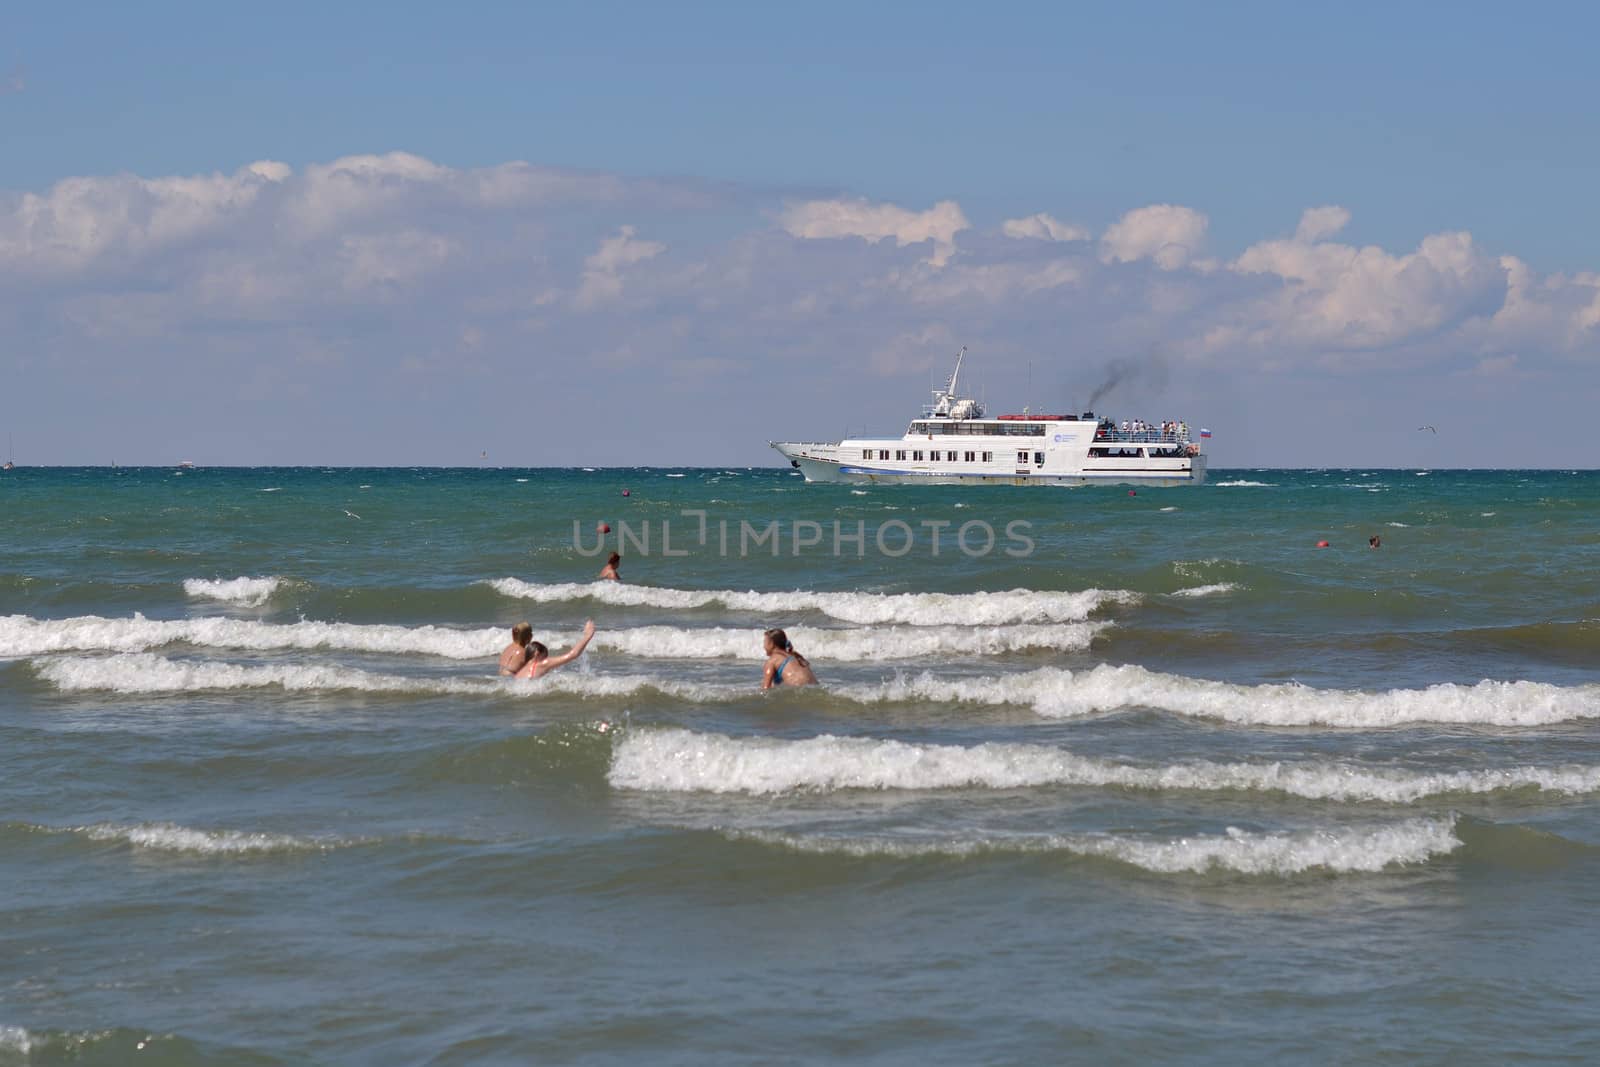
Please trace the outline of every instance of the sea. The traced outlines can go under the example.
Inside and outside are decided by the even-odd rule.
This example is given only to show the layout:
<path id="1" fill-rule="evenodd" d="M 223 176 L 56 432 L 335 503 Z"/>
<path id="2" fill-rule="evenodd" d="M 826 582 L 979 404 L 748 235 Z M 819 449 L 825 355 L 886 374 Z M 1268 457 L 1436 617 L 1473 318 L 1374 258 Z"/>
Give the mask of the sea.
<path id="1" fill-rule="evenodd" d="M 1220 470 L 1201 487 L 1044 489 L 811 485 L 787 468 L 719 469 L 15 469 L 0 480 L 0 1064 L 486 1064 L 1595 1063 L 1600 1057 L 1600 478 L 1595 471 Z M 519 620 L 557 652 L 592 618 L 599 632 L 583 657 L 537 682 L 497 678 L 495 658 Z M 761 691 L 763 629 L 783 627 L 821 684 Z M 594 580 L 610 550 L 621 551 L 621 583 Z"/>

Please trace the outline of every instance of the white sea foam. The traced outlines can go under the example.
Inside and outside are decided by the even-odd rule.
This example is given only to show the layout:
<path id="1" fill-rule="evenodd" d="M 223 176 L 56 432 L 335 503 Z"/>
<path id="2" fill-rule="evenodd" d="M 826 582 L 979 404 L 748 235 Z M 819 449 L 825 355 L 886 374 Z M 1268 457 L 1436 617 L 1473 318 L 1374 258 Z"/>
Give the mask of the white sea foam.
<path id="1" fill-rule="evenodd" d="M 1211 483 L 1219 487 L 1274 487 L 1277 483 L 1267 483 L 1258 481 L 1243 479 L 1236 479 Z"/>
<path id="2" fill-rule="evenodd" d="M 1161 512 L 1174 512 L 1179 510 L 1179 508 L 1175 506 L 1166 506 L 1159 509 L 1157 509 Z"/>
<path id="3" fill-rule="evenodd" d="M 131 653 L 105 657 L 36 659 L 29 661 L 39 676 L 64 691 L 105 691 L 152 694 L 277 688 L 294 692 L 328 692 L 351 691 L 422 695 L 508 696 L 527 699 L 558 693 L 583 697 L 622 697 L 652 691 L 688 701 L 707 702 L 726 701 L 749 695 L 750 688 L 674 682 L 641 676 L 560 672 L 535 681 L 494 678 L 445 678 L 381 673 L 328 665 L 244 665 L 205 661 L 175 660 L 144 653 Z"/>
<path id="4" fill-rule="evenodd" d="M 1252 726 L 1325 726 L 1339 728 L 1379 728 L 1438 722 L 1488 726 L 1538 726 L 1600 717 L 1600 686 L 1561 687 L 1544 683 L 1483 681 L 1471 686 L 1452 684 L 1374 692 L 1316 689 L 1296 684 L 1242 685 L 1157 673 L 1135 665 L 1101 666 L 1078 672 L 1052 667 L 999 675 L 954 677 L 923 672 L 874 684 L 829 686 L 815 694 L 797 689 L 797 698 L 853 701 L 862 704 L 933 702 L 1028 708 L 1045 717 L 1065 718 L 1138 706 Z M 531 697 L 554 693 L 591 697 L 624 697 L 648 691 L 691 702 L 726 702 L 749 698 L 752 690 L 743 685 L 676 682 L 652 676 L 559 672 L 534 682 L 489 678 L 445 678 L 381 673 L 328 665 L 249 665 L 170 659 L 140 652 L 109 656 L 29 660 L 39 677 L 61 689 L 151 693 L 268 688 L 296 691 L 343 691 Z"/>
<path id="5" fill-rule="evenodd" d="M 184 580 L 183 587 L 186 594 L 190 597 L 225 601 L 251 607 L 263 605 L 284 582 L 280 577 L 239 577 L 232 579 L 206 579 L 192 578 Z"/>
<path id="6" fill-rule="evenodd" d="M 308 621 L 280 624 L 224 617 L 154 620 L 137 615 L 121 619 L 87 616 L 49 621 L 18 615 L 0 617 L 0 658 L 71 652 L 139 652 L 179 643 L 203 647 L 258 651 L 327 649 L 429 656 L 460 660 L 490 659 L 504 646 L 508 634 L 501 628 L 465 630 L 433 626 L 412 627 Z M 860 629 L 791 628 L 788 635 L 799 648 L 833 661 L 887 661 L 941 655 L 989 656 L 1036 649 L 1071 651 L 1086 649 L 1108 623 L 1069 623 L 984 627 L 903 627 Z M 761 629 L 648 627 L 599 631 L 593 646 L 650 658 L 675 659 L 750 658 L 760 654 Z"/>
<path id="7" fill-rule="evenodd" d="M 888 661 L 950 655 L 987 656 L 1031 650 L 1077 651 L 1089 648 L 1096 634 L 1110 626 L 1106 623 L 1073 623 L 1050 625 L 1022 625 L 987 627 L 902 627 L 867 629 L 831 629 L 791 628 L 786 632 L 793 645 L 808 654 L 830 662 Z M 761 629 L 713 628 L 691 629 L 662 626 L 653 626 L 599 632 L 594 646 L 643 657 L 669 659 L 750 658 L 761 652 Z"/>
<path id="8" fill-rule="evenodd" d="M 1410 524 L 1396 521 L 1390 521 L 1385 524 L 1386 526 L 1398 528 L 1409 528 Z"/>
<path id="9" fill-rule="evenodd" d="M 878 685 L 829 687 L 832 695 L 864 703 L 881 702 L 934 701 L 1028 707 L 1046 717 L 1071 717 L 1124 708 L 1147 707 L 1187 716 L 1215 719 L 1251 726 L 1327 726 L 1345 728 L 1379 728 L 1431 722 L 1502 726 L 1533 726 L 1600 717 L 1600 686 L 1564 687 L 1529 681 L 1481 681 L 1474 685 L 1440 684 L 1421 689 L 1396 689 L 1376 692 L 1318 689 L 1293 683 L 1243 685 L 1154 672 L 1136 665 L 1102 665 L 1078 672 L 1052 667 L 995 676 L 955 678 L 927 673 L 900 676 Z"/>
<path id="10" fill-rule="evenodd" d="M 468 630 L 431 626 L 412 627 L 305 621 L 283 625 L 226 616 L 154 621 L 136 613 L 132 618 L 77 617 L 58 620 L 42 620 L 20 615 L 0 617 L 0 657 L 79 651 L 141 651 L 176 643 L 208 647 L 254 650 L 319 649 L 323 648 L 399 654 L 423 654 L 455 659 L 480 659 L 492 656 L 505 644 L 506 632 L 500 628 Z"/>
<path id="11" fill-rule="evenodd" d="M 159 851 L 224 854 L 300 851 L 323 851 L 352 844 L 361 844 L 361 839 L 330 837 L 304 837 L 284 834 L 227 830 L 202 830 L 169 823 L 123 824 L 107 823 L 76 827 L 70 829 L 93 840 L 123 842 L 135 847 Z"/>
<path id="12" fill-rule="evenodd" d="M 655 607 L 682 610 L 715 605 L 778 617 L 811 609 L 841 620 L 864 625 L 897 623 L 921 626 L 948 625 L 998 625 L 1021 623 L 1082 621 L 1105 604 L 1138 602 L 1139 594 L 1128 591 L 1090 589 L 1072 592 L 1052 592 L 1018 589 L 1003 592 L 882 594 L 854 592 L 688 590 L 611 582 L 535 584 L 515 578 L 500 578 L 487 583 L 503 595 L 545 603 L 591 599 L 614 605 Z"/>
<path id="13" fill-rule="evenodd" d="M 608 777 L 612 787 L 643 791 L 767 794 L 848 789 L 896 790 L 1015 789 L 1055 785 L 1163 791 L 1233 791 L 1272 792 L 1325 801 L 1407 803 L 1430 797 L 1527 789 L 1571 795 L 1600 792 L 1600 766 L 1521 767 L 1451 772 L 1422 772 L 1330 762 L 1221 763 L 1205 761 L 1146 767 L 1081 756 L 1042 745 L 991 743 L 968 747 L 825 735 L 808 739 L 736 738 L 677 729 L 630 731 L 618 740 Z"/>
<path id="14" fill-rule="evenodd" d="M 1221 582 L 1180 589 L 1168 594 L 1174 597 L 1195 598 L 1226 594 L 1234 591 L 1239 588 L 1238 584 L 1233 582 Z"/>
<path id="15" fill-rule="evenodd" d="M 1255 833 L 1229 827 L 1224 833 L 1171 838 L 1122 834 L 1002 834 L 933 837 L 921 835 L 854 836 L 725 830 L 724 836 L 802 852 L 901 858 L 928 856 L 968 857 L 1000 853 L 1064 853 L 1115 860 L 1159 874 L 1233 872 L 1251 875 L 1286 876 L 1317 869 L 1335 872 L 1376 872 L 1391 866 L 1421 864 L 1462 846 L 1451 819 L 1408 819 L 1386 826 Z"/>
<path id="16" fill-rule="evenodd" d="M 20 1054 L 26 1056 L 30 1053 L 33 1047 L 32 1035 L 25 1028 L 13 1026 L 0 1026 L 0 1051 Z"/>

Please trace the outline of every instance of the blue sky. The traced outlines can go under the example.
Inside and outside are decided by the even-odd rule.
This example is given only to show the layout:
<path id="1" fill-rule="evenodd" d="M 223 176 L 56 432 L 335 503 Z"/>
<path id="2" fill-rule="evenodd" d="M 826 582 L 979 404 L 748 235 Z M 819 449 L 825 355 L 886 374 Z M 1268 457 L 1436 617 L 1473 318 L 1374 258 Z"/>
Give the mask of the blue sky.
<path id="1" fill-rule="evenodd" d="M 0 420 L 33 462 L 466 462 L 485 449 L 502 462 L 767 462 L 767 436 L 831 436 L 847 426 L 896 431 L 958 346 L 968 343 L 993 407 L 1066 403 L 1116 357 L 1161 365 L 1109 399 L 1122 412 L 1216 424 L 1213 463 L 1544 465 L 1587 465 L 1582 425 L 1600 397 L 1600 261 L 1592 202 L 1600 173 L 1596 8 L 1574 5 L 1106 5 L 592 5 L 337 6 L 12 6 L 0 37 L 0 371 Z M 1504 411 L 1534 412 L 1561 429 L 1535 451 Z M 663 400 L 697 417 L 659 428 Z M 593 440 L 598 415 L 617 416 L 619 429 Z M 1442 442 L 1417 439 L 1418 422 L 1440 424 Z"/>

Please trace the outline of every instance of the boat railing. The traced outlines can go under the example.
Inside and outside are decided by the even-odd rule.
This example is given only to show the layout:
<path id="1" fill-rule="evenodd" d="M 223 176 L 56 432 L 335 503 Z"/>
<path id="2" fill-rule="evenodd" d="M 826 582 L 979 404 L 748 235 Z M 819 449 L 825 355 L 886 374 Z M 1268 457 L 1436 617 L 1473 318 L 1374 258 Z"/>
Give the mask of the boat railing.
<path id="1" fill-rule="evenodd" d="M 1156 429 L 1133 431 L 1125 431 L 1117 429 L 1101 429 L 1096 431 L 1094 441 L 1099 442 L 1128 443 L 1188 444 L 1192 441 L 1188 431 L 1164 431 Z"/>

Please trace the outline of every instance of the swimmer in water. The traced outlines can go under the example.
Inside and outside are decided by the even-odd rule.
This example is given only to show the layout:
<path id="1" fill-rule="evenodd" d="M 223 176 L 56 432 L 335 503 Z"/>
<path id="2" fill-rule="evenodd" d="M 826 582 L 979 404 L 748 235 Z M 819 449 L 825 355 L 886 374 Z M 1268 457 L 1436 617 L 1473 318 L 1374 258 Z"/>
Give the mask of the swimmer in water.
<path id="1" fill-rule="evenodd" d="M 512 642 L 500 653 L 499 664 L 499 676 L 513 676 L 524 666 L 528 657 L 527 647 L 531 640 L 532 631 L 529 623 L 525 621 L 517 623 L 512 629 Z"/>
<path id="2" fill-rule="evenodd" d="M 612 552 L 604 566 L 597 576 L 599 580 L 607 580 L 620 581 L 620 576 L 618 570 L 621 558 L 619 553 Z"/>
<path id="3" fill-rule="evenodd" d="M 1377 535 L 1372 535 L 1369 539 L 1369 548 L 1374 549 L 1379 549 L 1381 546 L 1381 538 Z"/>
<path id="4" fill-rule="evenodd" d="M 764 631 L 763 645 L 767 658 L 764 666 L 762 686 L 763 690 L 781 686 L 800 686 L 816 684 L 817 680 L 807 659 L 793 647 L 783 630 L 775 628 Z"/>
<path id="5" fill-rule="evenodd" d="M 570 650 L 557 656 L 551 656 L 547 647 L 540 642 L 530 641 L 528 647 L 528 656 L 526 664 L 516 672 L 515 677 L 519 679 L 537 679 L 579 658 L 594 636 L 596 628 L 591 620 L 586 622 L 581 638 Z"/>

